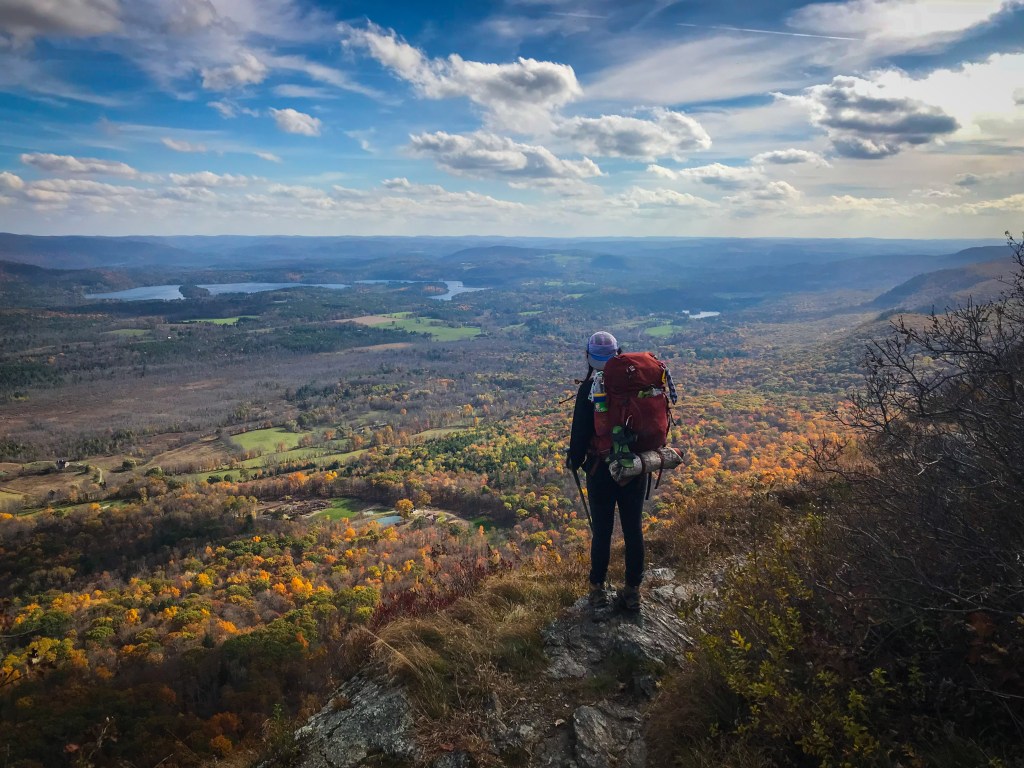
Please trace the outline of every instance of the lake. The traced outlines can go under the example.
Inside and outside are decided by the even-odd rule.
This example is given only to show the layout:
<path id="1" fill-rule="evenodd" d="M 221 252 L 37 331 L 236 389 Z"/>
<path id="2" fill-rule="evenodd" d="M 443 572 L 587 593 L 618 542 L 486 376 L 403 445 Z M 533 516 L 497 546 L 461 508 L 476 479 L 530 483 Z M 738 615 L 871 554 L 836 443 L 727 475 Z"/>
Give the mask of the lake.
<path id="1" fill-rule="evenodd" d="M 450 300 L 455 296 L 464 293 L 486 290 L 486 287 L 467 287 L 461 281 L 453 280 L 423 281 L 399 279 L 372 279 L 368 280 L 357 280 L 356 283 L 363 284 L 380 284 L 399 283 L 408 284 L 432 282 L 442 282 L 447 286 L 448 292 L 444 294 L 430 297 L 439 300 Z"/>
<path id="2" fill-rule="evenodd" d="M 157 300 L 184 300 L 178 285 L 156 285 L 139 287 L 115 292 L 90 294 L 84 296 L 88 299 L 102 299 L 126 301 Z M 300 287 L 319 287 L 334 290 L 350 289 L 350 284 L 267 283 L 255 282 L 221 284 L 203 284 L 199 286 L 210 291 L 214 295 L 229 293 L 252 293 Z M 362 280 L 355 282 L 363 284 L 444 282 L 447 287 L 447 293 L 431 297 L 437 300 L 451 300 L 455 295 L 487 289 L 482 287 L 467 287 L 460 281 L 455 280 L 423 281 L 399 280 Z"/>

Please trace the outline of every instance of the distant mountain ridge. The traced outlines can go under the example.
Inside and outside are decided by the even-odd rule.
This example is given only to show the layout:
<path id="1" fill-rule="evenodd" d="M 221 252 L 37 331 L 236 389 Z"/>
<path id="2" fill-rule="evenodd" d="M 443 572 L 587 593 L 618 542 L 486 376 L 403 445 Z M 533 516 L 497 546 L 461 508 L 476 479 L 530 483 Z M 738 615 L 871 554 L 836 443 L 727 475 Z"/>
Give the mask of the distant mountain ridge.
<path id="1" fill-rule="evenodd" d="M 0 232 L 0 260 L 24 263 L 52 269 L 79 269 L 95 267 L 124 268 L 134 268 L 165 265 L 169 262 L 185 265 L 202 264 L 195 254 L 162 243 L 126 238 L 65 236 L 55 237 L 17 235 Z"/>
<path id="2" fill-rule="evenodd" d="M 1007 277 L 1013 272 L 1013 264 L 1007 257 L 994 260 L 919 274 L 877 297 L 871 304 L 876 307 L 916 312 L 941 311 L 964 303 L 969 299 L 980 302 L 996 299 L 1006 287 L 1000 278 Z"/>
<path id="3" fill-rule="evenodd" d="M 534 252 L 587 253 L 592 255 L 639 256 L 664 259 L 683 264 L 741 267 L 752 264 L 779 265 L 810 261 L 819 263 L 882 255 L 939 255 L 997 242 L 982 240 L 914 240 L 738 238 L 518 238 L 479 236 L 455 237 L 420 237 L 154 236 L 123 237 L 35 236 L 0 233 L 0 259 L 54 268 L 176 266 L 213 267 L 300 260 L 359 260 L 401 257 L 415 257 L 427 260 L 450 257 L 459 252 L 514 248 Z"/>

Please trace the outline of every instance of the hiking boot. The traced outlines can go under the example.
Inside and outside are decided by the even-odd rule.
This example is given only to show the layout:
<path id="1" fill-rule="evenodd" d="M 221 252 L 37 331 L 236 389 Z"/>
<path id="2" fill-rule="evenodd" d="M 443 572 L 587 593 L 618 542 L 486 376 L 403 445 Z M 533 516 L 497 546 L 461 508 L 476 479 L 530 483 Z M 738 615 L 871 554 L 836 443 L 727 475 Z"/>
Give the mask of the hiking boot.
<path id="1" fill-rule="evenodd" d="M 591 610 L 596 613 L 606 611 L 610 606 L 610 604 L 607 592 L 603 584 L 591 584 L 588 599 L 588 605 Z"/>
<path id="2" fill-rule="evenodd" d="M 618 591 L 614 602 L 614 606 L 616 610 L 632 613 L 640 612 L 641 604 L 640 592 L 638 587 L 632 587 L 627 585 Z"/>

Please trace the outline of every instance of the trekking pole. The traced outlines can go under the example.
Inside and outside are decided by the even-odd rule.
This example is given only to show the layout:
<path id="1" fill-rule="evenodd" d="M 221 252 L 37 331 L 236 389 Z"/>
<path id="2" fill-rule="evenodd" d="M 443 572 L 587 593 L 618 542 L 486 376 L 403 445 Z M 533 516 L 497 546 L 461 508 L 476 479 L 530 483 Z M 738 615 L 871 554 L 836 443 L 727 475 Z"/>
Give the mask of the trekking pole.
<path id="1" fill-rule="evenodd" d="M 576 484 L 579 491 L 581 502 L 587 517 L 589 527 L 593 532 L 593 524 L 589 508 L 578 474 L 578 470 L 574 468 L 572 472 Z"/>

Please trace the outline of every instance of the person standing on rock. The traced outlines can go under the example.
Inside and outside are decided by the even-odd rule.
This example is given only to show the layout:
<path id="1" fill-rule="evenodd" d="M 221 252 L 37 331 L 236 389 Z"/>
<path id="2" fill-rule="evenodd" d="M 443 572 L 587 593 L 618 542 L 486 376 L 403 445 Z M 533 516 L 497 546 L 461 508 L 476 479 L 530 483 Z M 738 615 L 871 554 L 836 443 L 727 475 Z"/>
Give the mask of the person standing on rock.
<path id="1" fill-rule="evenodd" d="M 610 550 L 617 505 L 625 543 L 625 585 L 617 593 L 612 604 L 616 609 L 632 612 L 640 611 L 640 587 L 643 575 L 645 554 L 642 527 L 642 513 L 646 489 L 646 477 L 640 474 L 621 486 L 610 474 L 608 464 L 597 447 L 595 410 L 604 407 L 603 371 L 606 363 L 622 352 L 613 334 L 600 330 L 590 337 L 586 347 L 587 375 L 579 387 L 575 402 L 567 460 L 568 467 L 575 473 L 582 467 L 586 473 L 587 494 L 589 499 L 592 531 L 589 605 L 596 614 L 609 608 L 610 602 L 605 583 L 610 559 Z"/>

